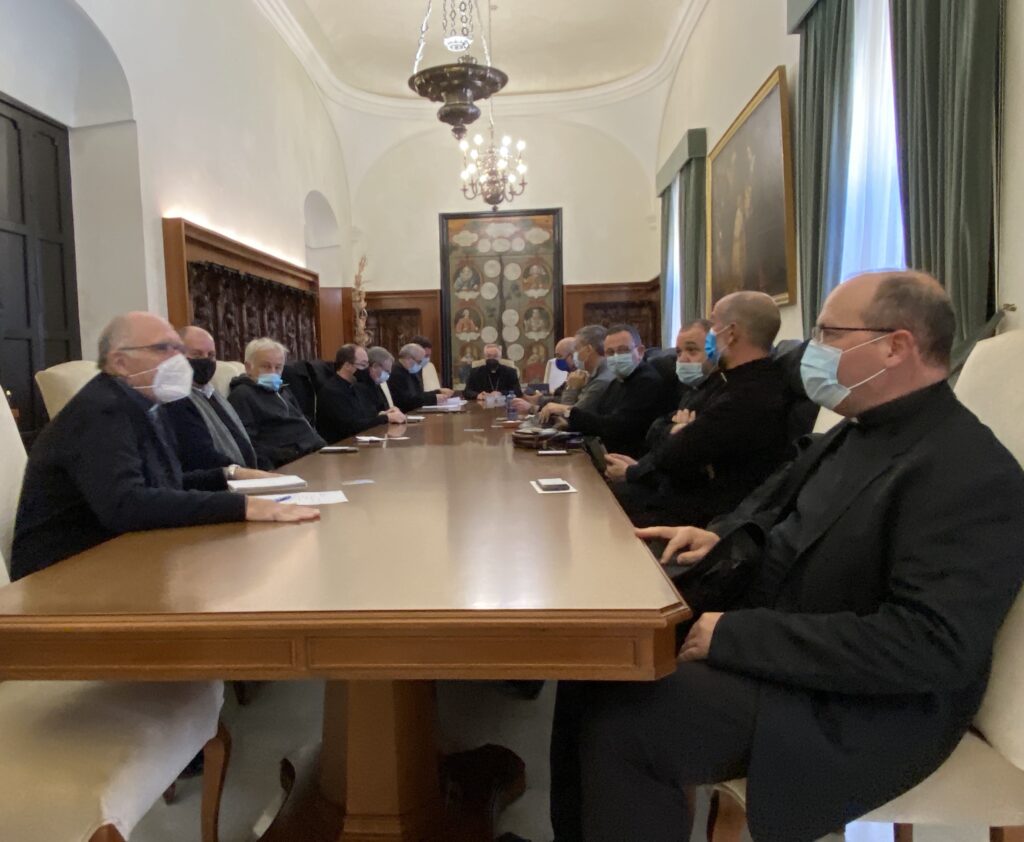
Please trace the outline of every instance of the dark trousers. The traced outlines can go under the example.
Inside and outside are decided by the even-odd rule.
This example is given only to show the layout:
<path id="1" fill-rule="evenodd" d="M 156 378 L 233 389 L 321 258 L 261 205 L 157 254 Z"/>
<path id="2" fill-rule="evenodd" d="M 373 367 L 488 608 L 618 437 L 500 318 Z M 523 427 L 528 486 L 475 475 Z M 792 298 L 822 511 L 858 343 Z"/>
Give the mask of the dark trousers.
<path id="1" fill-rule="evenodd" d="M 715 513 L 707 505 L 710 501 L 706 493 L 702 494 L 687 493 L 676 490 L 666 484 L 656 488 L 645 484 L 620 481 L 609 484 L 619 503 L 636 527 L 689 525 L 703 527 L 711 520 Z"/>
<path id="2" fill-rule="evenodd" d="M 551 820 L 557 842 L 685 842 L 690 838 L 692 816 L 685 789 L 745 776 L 753 737 L 759 682 L 712 668 L 703 663 L 682 663 L 674 674 L 654 683 L 559 683 L 551 748 Z"/>

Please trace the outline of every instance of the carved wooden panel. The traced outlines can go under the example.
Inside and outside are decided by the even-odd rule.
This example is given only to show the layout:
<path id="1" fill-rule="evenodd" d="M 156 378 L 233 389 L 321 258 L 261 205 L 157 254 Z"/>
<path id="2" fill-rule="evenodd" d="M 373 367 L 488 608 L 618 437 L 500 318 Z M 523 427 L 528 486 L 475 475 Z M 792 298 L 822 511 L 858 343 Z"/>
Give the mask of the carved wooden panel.
<path id="1" fill-rule="evenodd" d="M 381 345 L 396 354 L 402 346 L 410 342 L 413 336 L 422 334 L 423 324 L 420 309 L 369 309 L 367 319 L 366 330 L 370 337 L 370 345 Z"/>
<path id="2" fill-rule="evenodd" d="M 250 340 L 263 336 L 268 336 L 287 346 L 291 359 L 316 359 L 318 355 L 317 329 L 318 325 L 318 299 L 315 291 L 301 289 L 214 263 L 202 261 L 189 261 L 188 266 L 188 291 L 193 323 L 206 329 L 214 336 L 220 359 L 243 360 L 245 346 Z"/>
<path id="3" fill-rule="evenodd" d="M 646 347 L 658 347 L 662 344 L 661 325 L 660 281 L 656 278 L 648 282 L 613 284 L 587 284 L 567 285 L 564 289 L 565 309 L 565 335 L 573 335 L 582 325 L 595 323 L 607 325 L 622 322 L 635 325 Z"/>
<path id="4" fill-rule="evenodd" d="M 619 323 L 630 324 L 636 328 L 644 345 L 648 347 L 658 347 L 660 332 L 660 315 L 658 306 L 650 302 L 608 302 L 604 303 L 588 303 L 583 306 L 585 324 L 600 324 L 606 327 Z"/>

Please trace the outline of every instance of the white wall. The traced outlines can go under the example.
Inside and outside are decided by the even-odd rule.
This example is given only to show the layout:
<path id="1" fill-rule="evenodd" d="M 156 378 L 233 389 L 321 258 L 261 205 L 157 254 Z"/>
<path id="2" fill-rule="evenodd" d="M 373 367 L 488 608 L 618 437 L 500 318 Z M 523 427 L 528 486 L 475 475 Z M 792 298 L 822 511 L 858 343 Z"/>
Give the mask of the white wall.
<path id="1" fill-rule="evenodd" d="M 161 218 L 171 213 L 183 215 L 301 264 L 305 263 L 304 200 L 311 188 L 324 193 L 343 227 L 347 229 L 349 203 L 339 142 L 315 89 L 294 56 L 250 0 L 179 0 L 173 3 L 125 3 L 120 0 L 78 0 L 109 41 L 124 68 L 132 94 L 138 128 L 146 266 L 145 286 L 150 309 L 164 311 L 165 304 Z"/>
<path id="2" fill-rule="evenodd" d="M 658 165 L 663 164 L 688 129 L 707 128 L 709 152 L 728 127 L 776 66 L 785 64 L 790 92 L 795 94 L 799 56 L 799 37 L 787 34 L 786 0 L 714 0 L 707 4 L 683 54 L 666 103 L 659 142 Z M 782 309 L 780 339 L 802 337 L 802 322 L 798 301 Z"/>
<path id="3" fill-rule="evenodd" d="M 1009 0 L 1006 7 L 1006 61 L 1005 65 L 1001 189 L 1001 215 L 999 229 L 999 271 L 1000 285 L 998 304 L 1013 303 L 1018 307 L 1017 313 L 1008 313 L 1004 323 L 1007 328 L 1024 328 L 1024 237 L 1021 233 L 1024 229 L 1024 0 Z"/>
<path id="4" fill-rule="evenodd" d="M 563 208 L 563 276 L 566 284 L 647 281 L 659 273 L 659 238 L 657 209 L 652 180 L 638 158 L 623 145 L 597 129 L 546 118 L 511 118 L 497 121 L 498 132 L 527 140 L 528 185 L 525 194 L 510 205 L 510 209 Z M 488 211 L 482 199 L 467 201 L 460 192 L 461 153 L 447 129 L 435 121 L 421 133 L 390 148 L 369 168 L 356 193 L 352 220 L 361 237 L 353 257 L 365 252 L 368 262 L 365 277 L 371 289 L 423 289 L 439 287 L 439 212 Z"/>

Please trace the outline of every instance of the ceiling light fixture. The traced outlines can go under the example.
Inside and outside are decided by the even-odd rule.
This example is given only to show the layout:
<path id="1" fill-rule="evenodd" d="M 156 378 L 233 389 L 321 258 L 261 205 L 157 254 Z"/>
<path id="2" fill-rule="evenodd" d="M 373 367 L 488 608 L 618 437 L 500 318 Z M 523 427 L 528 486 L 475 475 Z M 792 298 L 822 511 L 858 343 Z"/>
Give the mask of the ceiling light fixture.
<path id="1" fill-rule="evenodd" d="M 442 0 L 443 45 L 452 53 L 462 53 L 455 63 L 445 64 L 418 70 L 423 57 L 432 9 L 432 0 L 428 0 L 426 11 L 421 27 L 412 75 L 407 83 L 414 92 L 432 101 L 444 103 L 438 111 L 439 120 L 452 126 L 452 134 L 461 141 L 466 133 L 466 127 L 480 117 L 480 109 L 474 102 L 488 98 L 507 85 L 508 78 L 505 73 L 491 66 L 489 50 L 486 39 L 481 38 L 486 64 L 481 66 L 467 51 L 474 41 L 474 17 L 480 18 L 477 0 Z"/>
<path id="2" fill-rule="evenodd" d="M 522 140 L 518 140 L 513 148 L 512 138 L 507 135 L 502 137 L 500 146 L 496 144 L 493 117 L 490 113 L 489 140 L 485 148 L 482 134 L 475 134 L 472 144 L 465 139 L 461 140 L 459 146 L 463 153 L 462 192 L 466 199 L 473 200 L 479 196 L 496 211 L 502 202 L 510 202 L 525 191 L 527 166 L 522 157 L 527 144 Z"/>

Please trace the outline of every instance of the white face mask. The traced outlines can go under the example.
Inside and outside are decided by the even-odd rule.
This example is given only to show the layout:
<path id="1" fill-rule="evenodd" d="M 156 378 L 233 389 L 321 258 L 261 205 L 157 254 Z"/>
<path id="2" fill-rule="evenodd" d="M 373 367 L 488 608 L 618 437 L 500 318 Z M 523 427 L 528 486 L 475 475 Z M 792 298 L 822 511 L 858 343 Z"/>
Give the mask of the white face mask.
<path id="1" fill-rule="evenodd" d="M 193 377 L 193 370 L 187 359 L 181 354 L 176 354 L 161 362 L 157 367 L 128 376 L 133 377 L 153 371 L 156 372 L 152 386 L 140 387 L 132 387 L 138 390 L 151 389 L 154 396 L 159 403 L 169 403 L 189 396 L 192 387 Z"/>

